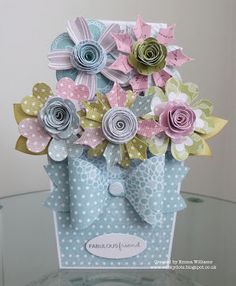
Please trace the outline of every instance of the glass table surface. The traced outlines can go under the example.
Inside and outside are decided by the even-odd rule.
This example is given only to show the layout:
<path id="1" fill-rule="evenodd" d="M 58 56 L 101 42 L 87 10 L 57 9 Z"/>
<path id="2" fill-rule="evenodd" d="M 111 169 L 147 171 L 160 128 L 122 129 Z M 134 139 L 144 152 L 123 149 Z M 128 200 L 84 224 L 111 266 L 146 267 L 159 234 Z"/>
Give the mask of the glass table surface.
<path id="1" fill-rule="evenodd" d="M 48 190 L 0 199 L 0 286 L 75 286 L 114 286 L 143 285 L 180 286 L 212 286 L 231 286 L 236 285 L 236 268 L 235 264 L 236 252 L 236 203 L 189 193 L 182 193 L 187 203 L 187 208 L 178 213 L 173 244 L 171 266 L 171 270 L 58 270 L 58 263 L 52 211 L 42 206 L 43 202 L 48 194 Z"/>

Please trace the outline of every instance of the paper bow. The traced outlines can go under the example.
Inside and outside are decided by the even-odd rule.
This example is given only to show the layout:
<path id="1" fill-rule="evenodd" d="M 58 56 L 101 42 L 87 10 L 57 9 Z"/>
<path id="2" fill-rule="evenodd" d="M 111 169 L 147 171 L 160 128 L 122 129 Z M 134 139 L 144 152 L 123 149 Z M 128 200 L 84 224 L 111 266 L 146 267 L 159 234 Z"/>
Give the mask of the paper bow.
<path id="1" fill-rule="evenodd" d="M 160 222 L 162 205 L 164 184 L 163 180 L 164 162 L 164 156 L 160 157 L 153 157 L 145 161 L 128 173 L 121 173 L 116 169 L 110 172 L 104 171 L 102 169 L 87 161 L 80 159 L 73 160 L 72 164 L 68 166 L 72 172 L 73 179 L 76 178 L 77 186 L 81 186 L 83 182 L 89 193 L 88 197 L 93 194 L 92 198 L 96 198 L 96 193 L 99 192 L 96 209 L 88 222 L 88 216 L 84 217 L 83 213 L 88 213 L 91 207 L 86 205 L 86 203 L 82 204 L 77 216 L 74 216 L 74 223 L 81 229 L 88 227 L 103 211 L 109 199 L 111 193 L 111 189 L 118 183 L 123 187 L 123 193 L 117 194 L 124 196 L 143 220 L 151 225 L 155 225 Z M 73 192 L 78 199 L 78 201 L 83 202 L 84 189 L 78 189 Z M 71 211 L 74 212 L 78 209 L 76 205 L 71 206 Z M 73 190 L 75 189 L 73 185 Z"/>
<path id="2" fill-rule="evenodd" d="M 122 196 L 127 199 L 141 219 L 152 226 L 161 225 L 163 213 L 180 211 L 185 205 L 181 196 L 176 192 L 173 197 L 174 201 L 180 202 L 169 208 L 169 205 L 164 202 L 164 193 L 165 156 L 153 157 L 146 160 L 138 165 L 130 167 L 130 171 L 117 167 L 107 171 L 105 160 L 103 158 L 99 159 L 88 159 L 84 157 L 73 159 L 68 159 L 68 164 L 63 167 L 59 164 L 50 164 L 45 168 L 54 185 L 54 190 L 44 204 L 56 211 L 70 212 L 71 222 L 73 226 L 79 230 L 85 229 L 99 219 L 100 215 L 104 215 L 106 207 L 115 196 Z M 123 192 L 115 192 L 117 187 L 123 186 Z M 67 181 L 66 174 L 69 174 Z M 60 180 L 61 176 L 65 179 Z M 57 202 L 54 201 L 57 196 Z"/>

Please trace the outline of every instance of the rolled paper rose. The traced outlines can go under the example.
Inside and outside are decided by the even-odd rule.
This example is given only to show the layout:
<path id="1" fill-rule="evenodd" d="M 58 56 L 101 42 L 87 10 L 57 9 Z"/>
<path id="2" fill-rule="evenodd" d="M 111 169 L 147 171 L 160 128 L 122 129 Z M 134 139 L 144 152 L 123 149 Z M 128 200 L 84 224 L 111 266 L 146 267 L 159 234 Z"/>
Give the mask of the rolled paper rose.
<path id="1" fill-rule="evenodd" d="M 122 144 L 126 143 L 135 137 L 136 134 L 138 129 L 138 123 L 136 117 L 132 111 L 127 108 L 123 107 L 115 107 L 106 112 L 106 113 L 103 118 L 102 123 L 102 129 L 103 133 L 107 140 L 114 144 Z"/>
<path id="2" fill-rule="evenodd" d="M 39 122 L 46 131 L 53 137 L 59 139 L 66 139 L 70 137 L 73 133 L 79 126 L 79 118 L 76 112 L 75 106 L 74 106 L 73 102 L 67 99 L 63 99 L 58 97 L 50 97 L 45 104 L 41 110 L 38 115 Z"/>
<path id="3" fill-rule="evenodd" d="M 89 74 L 95 74 L 99 72 L 105 67 L 107 58 L 106 52 L 104 50 L 101 45 L 100 46 L 97 42 L 90 40 L 85 40 L 74 46 L 73 51 L 72 49 L 71 60 L 72 64 L 77 70 L 85 72 Z"/>
<path id="4" fill-rule="evenodd" d="M 158 71 L 164 68 L 166 63 L 167 50 L 165 46 L 159 43 L 158 42 L 155 38 L 150 37 L 146 39 L 141 42 L 140 41 L 136 42 L 133 44 L 131 53 L 129 54 L 128 61 L 130 65 L 134 67 L 137 71 L 139 73 L 143 75 L 148 75 Z"/>
<path id="5" fill-rule="evenodd" d="M 188 105 L 171 102 L 165 106 L 164 111 L 160 114 L 159 121 L 160 125 L 163 129 L 167 136 L 173 139 L 180 139 L 185 136 L 192 134 L 194 130 L 194 125 L 196 118 L 196 116 L 194 112 Z"/>

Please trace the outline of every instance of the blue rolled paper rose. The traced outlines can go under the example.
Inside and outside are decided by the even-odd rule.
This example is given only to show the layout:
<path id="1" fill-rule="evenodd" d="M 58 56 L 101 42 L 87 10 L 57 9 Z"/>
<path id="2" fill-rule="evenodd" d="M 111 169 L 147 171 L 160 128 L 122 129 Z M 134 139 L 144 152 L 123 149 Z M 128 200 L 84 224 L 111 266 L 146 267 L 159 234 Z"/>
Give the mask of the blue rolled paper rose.
<path id="1" fill-rule="evenodd" d="M 58 80 L 64 77 L 69 77 L 74 80 L 77 85 L 87 85 L 89 92 L 89 99 L 93 99 L 97 91 L 102 92 L 107 92 L 112 89 L 113 82 L 118 82 L 119 84 L 126 85 L 130 79 L 130 75 L 117 70 L 110 69 L 110 65 L 115 61 L 114 53 L 116 49 L 116 44 L 112 34 L 121 32 L 118 24 L 113 24 L 106 26 L 103 23 L 96 21 L 87 20 L 82 17 L 79 17 L 74 20 L 67 21 L 67 32 L 60 35 L 53 41 L 51 49 L 48 56 L 49 62 L 49 67 L 57 71 L 57 78 Z"/>
<path id="2" fill-rule="evenodd" d="M 76 44 L 74 47 L 71 56 L 71 62 L 74 67 L 79 70 L 83 72 L 85 72 L 92 75 L 92 74 L 96 74 L 102 70 L 105 67 L 107 59 L 107 55 L 106 52 L 103 47 L 96 42 L 92 40 L 88 40 L 80 42 L 77 46 Z"/>
<path id="3" fill-rule="evenodd" d="M 66 139 L 72 136 L 74 130 L 79 127 L 79 118 L 77 114 L 76 115 L 76 110 L 75 105 L 71 101 L 67 99 L 63 99 L 59 97 L 50 97 L 40 111 L 38 115 L 38 120 L 41 125 L 50 135 L 56 139 Z"/>

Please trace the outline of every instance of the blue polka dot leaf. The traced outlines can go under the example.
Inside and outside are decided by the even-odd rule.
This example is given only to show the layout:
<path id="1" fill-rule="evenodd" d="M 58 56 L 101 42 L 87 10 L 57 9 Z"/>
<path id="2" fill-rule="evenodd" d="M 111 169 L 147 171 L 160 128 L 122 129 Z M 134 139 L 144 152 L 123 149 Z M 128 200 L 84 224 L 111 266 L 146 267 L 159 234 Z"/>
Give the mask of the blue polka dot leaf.
<path id="1" fill-rule="evenodd" d="M 144 268 L 156 267 L 155 260 L 165 261 L 164 266 L 168 267 L 168 263 L 170 252 L 175 214 L 185 207 L 185 203 L 179 192 L 180 185 L 188 170 L 182 163 L 173 159 L 168 152 L 166 155 L 151 157 L 144 161 L 134 160 L 129 168 L 125 169 L 116 165 L 108 168 L 105 157 L 95 158 L 90 158 L 85 154 L 69 157 L 62 161 L 49 160 L 49 164 L 45 168 L 52 183 L 52 190 L 44 205 L 56 212 L 55 221 L 57 228 L 60 268 L 87 268 L 100 267 L 107 268 L 111 267 Z M 115 259 L 98 257 L 88 252 L 85 244 L 90 240 L 98 236 L 111 233 L 134 235 L 146 241 L 147 247 L 143 252 L 131 258 Z"/>

